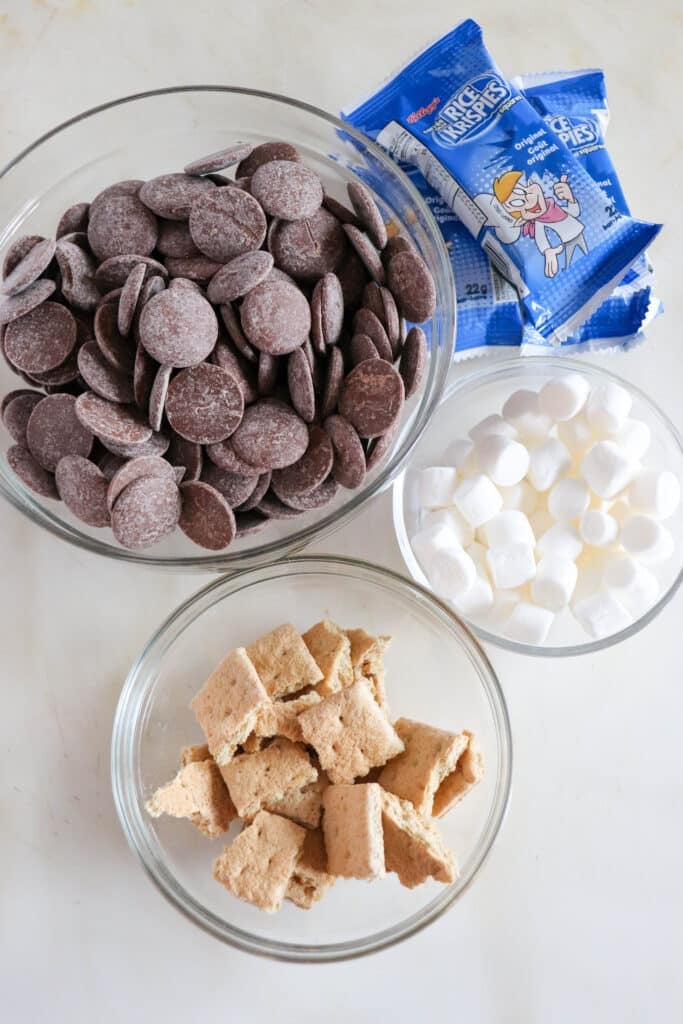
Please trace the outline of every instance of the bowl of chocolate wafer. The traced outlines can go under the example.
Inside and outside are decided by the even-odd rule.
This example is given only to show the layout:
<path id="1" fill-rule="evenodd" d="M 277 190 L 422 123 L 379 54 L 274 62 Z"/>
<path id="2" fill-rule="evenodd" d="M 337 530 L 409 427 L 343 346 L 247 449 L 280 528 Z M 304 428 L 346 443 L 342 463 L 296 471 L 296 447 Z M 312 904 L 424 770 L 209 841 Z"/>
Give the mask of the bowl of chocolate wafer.
<path id="1" fill-rule="evenodd" d="M 358 133 L 322 111 L 283 97 L 233 88 L 187 87 L 129 97 L 85 113 L 41 137 L 0 172 L 2 285 L 0 293 L 2 425 L 0 493 L 31 520 L 81 548 L 126 561 L 185 570 L 239 569 L 293 553 L 340 525 L 396 477 L 438 404 L 452 357 L 455 327 L 454 294 L 449 259 L 439 231 L 423 200 L 396 164 Z"/>

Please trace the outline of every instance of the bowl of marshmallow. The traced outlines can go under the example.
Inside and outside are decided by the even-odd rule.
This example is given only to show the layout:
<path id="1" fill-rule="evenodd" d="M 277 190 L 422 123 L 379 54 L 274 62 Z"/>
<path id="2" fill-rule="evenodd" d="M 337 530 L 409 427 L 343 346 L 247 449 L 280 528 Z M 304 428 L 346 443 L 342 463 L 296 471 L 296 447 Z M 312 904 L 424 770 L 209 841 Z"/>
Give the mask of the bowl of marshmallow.
<path id="1" fill-rule="evenodd" d="M 598 650 L 623 640 L 646 625 L 671 598 L 683 579 L 683 510 L 680 502 L 683 473 L 683 440 L 673 424 L 639 388 L 600 368 L 553 357 L 501 361 L 451 383 L 411 464 L 394 485 L 393 506 L 395 531 L 406 565 L 413 577 L 448 602 L 482 639 L 525 654 L 572 655 Z"/>

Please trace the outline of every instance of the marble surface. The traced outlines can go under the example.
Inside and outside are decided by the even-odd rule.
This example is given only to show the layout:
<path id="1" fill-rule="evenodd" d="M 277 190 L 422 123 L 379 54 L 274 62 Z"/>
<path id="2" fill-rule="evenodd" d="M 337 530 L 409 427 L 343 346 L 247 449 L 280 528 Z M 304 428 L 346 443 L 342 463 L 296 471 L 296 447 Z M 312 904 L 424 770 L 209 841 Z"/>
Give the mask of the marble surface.
<path id="1" fill-rule="evenodd" d="M 683 796 L 679 758 L 683 699 L 680 647 L 681 595 L 642 634 L 603 655 L 554 663 L 489 651 L 503 682 L 515 731 L 514 793 L 506 823 L 480 879 L 452 912 L 410 942 L 376 956 L 341 965 L 302 967 L 271 963 L 229 950 L 190 926 L 150 885 L 118 830 L 110 791 L 108 762 L 111 719 L 127 668 L 158 622 L 203 581 L 138 571 L 131 600 L 131 570 L 77 552 L 33 528 L 5 504 L 0 509 L 0 607 L 3 701 L 0 735 L 0 987 L 4 1020 L 121 1022 L 220 1019 L 247 1021 L 322 1019 L 329 1022 L 460 1018 L 485 1024 L 674 1021 L 683 1013 L 681 884 Z M 419 5 L 405 0 L 222 3 L 216 0 L 172 4 L 165 0 L 5 0 L 0 6 L 0 158 L 3 162 L 48 128 L 83 109 L 121 95 L 164 85 L 201 82 L 245 85 L 283 92 L 334 111 L 380 79 L 403 58 L 470 12 L 444 0 Z M 667 226 L 652 251 L 667 312 L 638 351 L 603 361 L 642 385 L 682 427 L 683 359 L 680 346 L 681 288 L 681 7 L 675 0 L 552 4 L 489 2 L 481 16 L 491 49 L 507 72 L 598 65 L 606 69 L 612 109 L 610 145 L 634 210 Z M 325 550 L 359 555 L 402 568 L 390 525 L 390 498 L 387 493 L 323 546 Z"/>

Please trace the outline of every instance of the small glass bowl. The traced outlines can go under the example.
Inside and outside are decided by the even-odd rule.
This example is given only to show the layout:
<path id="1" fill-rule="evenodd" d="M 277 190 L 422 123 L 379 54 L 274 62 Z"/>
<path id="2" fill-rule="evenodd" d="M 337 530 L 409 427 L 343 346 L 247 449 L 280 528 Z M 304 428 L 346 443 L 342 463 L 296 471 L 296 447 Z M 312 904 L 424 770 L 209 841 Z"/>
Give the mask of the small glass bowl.
<path id="1" fill-rule="evenodd" d="M 411 238 L 432 272 L 436 288 L 436 315 L 426 329 L 429 337 L 429 359 L 422 390 L 407 403 L 391 452 L 356 491 L 341 490 L 335 501 L 322 511 L 308 513 L 289 521 L 270 522 L 261 533 L 236 540 L 225 552 L 208 552 L 197 547 L 179 531 L 149 551 L 128 551 L 115 544 L 110 531 L 90 528 L 72 516 L 63 504 L 43 499 L 27 489 L 10 470 L 4 457 L 11 440 L 0 426 L 0 494 L 36 523 L 81 548 L 122 561 L 182 571 L 227 571 L 264 563 L 297 551 L 341 526 L 373 496 L 389 485 L 408 457 L 438 404 L 451 364 L 455 332 L 454 289 L 449 257 L 441 234 L 425 202 L 403 172 L 381 149 L 338 119 L 314 107 L 276 95 L 250 90 L 213 86 L 188 86 L 139 94 L 97 107 L 53 129 L 17 156 L 0 173 L 0 261 L 16 237 L 30 233 L 53 235 L 60 215 L 73 203 L 93 198 L 104 186 L 123 178 L 147 178 L 182 167 L 191 159 L 216 150 L 238 139 L 257 143 L 279 137 L 296 144 L 308 166 L 319 174 L 330 194 L 343 201 L 347 183 L 359 174 L 377 198 L 385 219 Z M 0 395 L 24 384 L 0 358 Z"/>
<path id="2" fill-rule="evenodd" d="M 114 798 L 123 830 L 153 882 L 180 911 L 210 934 L 243 950 L 284 960 L 322 962 L 352 958 L 384 948 L 419 931 L 453 905 L 475 879 L 498 833 L 507 805 L 511 779 L 511 735 L 505 700 L 494 670 L 473 635 L 450 610 L 421 587 L 394 573 L 356 560 L 331 557 L 302 557 L 242 572 L 208 585 L 187 601 L 160 627 L 130 672 L 120 697 L 113 728 L 111 763 Z M 208 841 L 188 821 L 150 817 L 143 806 L 157 787 L 176 774 L 180 747 L 203 739 L 188 704 L 209 673 L 231 647 L 246 644 L 288 618 L 301 630 L 326 617 L 394 637 L 386 656 L 388 697 L 393 717 L 408 716 L 449 730 L 472 729 L 480 738 L 486 765 L 485 777 L 460 805 L 436 823 L 461 865 L 458 880 L 447 886 L 431 881 L 411 890 L 402 887 L 393 873 L 374 883 L 340 880 L 311 911 L 302 911 L 286 900 L 278 914 L 269 915 L 235 898 L 212 879 L 212 862 L 225 846 L 226 836 Z"/>
<path id="3" fill-rule="evenodd" d="M 609 381 L 615 382 L 628 389 L 634 399 L 631 417 L 645 421 L 653 436 L 644 464 L 655 468 L 672 470 L 683 482 L 683 439 L 674 425 L 646 394 L 631 383 L 606 370 L 583 362 L 551 357 L 534 357 L 501 361 L 449 382 L 441 404 L 408 467 L 395 482 L 393 492 L 393 518 L 396 537 L 407 568 L 417 582 L 429 588 L 429 584 L 409 541 L 419 530 L 420 509 L 417 493 L 417 481 L 420 470 L 440 463 L 448 446 L 457 438 L 466 438 L 470 429 L 489 414 L 499 413 L 506 398 L 519 388 L 539 390 L 548 379 L 562 372 L 581 372 L 593 386 Z M 665 524 L 675 540 L 675 551 L 667 562 L 652 568 L 660 583 L 660 596 L 653 606 L 618 633 L 591 640 L 567 608 L 557 616 L 544 645 L 536 646 L 514 641 L 492 627 L 489 620 L 464 617 L 479 639 L 518 653 L 539 656 L 570 656 L 600 651 L 632 636 L 650 622 L 671 599 L 683 580 L 683 508 L 683 504 Z"/>

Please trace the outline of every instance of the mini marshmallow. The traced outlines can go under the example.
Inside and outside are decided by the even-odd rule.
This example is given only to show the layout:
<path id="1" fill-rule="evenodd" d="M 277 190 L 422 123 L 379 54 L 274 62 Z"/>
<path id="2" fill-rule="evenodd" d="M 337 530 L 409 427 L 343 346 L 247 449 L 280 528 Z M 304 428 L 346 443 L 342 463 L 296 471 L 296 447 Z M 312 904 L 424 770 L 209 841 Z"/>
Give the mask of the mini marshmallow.
<path id="1" fill-rule="evenodd" d="M 570 420 L 558 422 L 557 429 L 558 437 L 566 446 L 569 451 L 575 456 L 580 456 L 594 443 L 595 437 L 586 420 L 584 415 L 579 415 Z"/>
<path id="2" fill-rule="evenodd" d="M 481 474 L 477 474 L 462 481 L 456 489 L 454 497 L 455 505 L 468 523 L 475 528 L 485 523 L 500 511 L 502 507 L 502 498 L 494 485 L 488 477 Z"/>
<path id="3" fill-rule="evenodd" d="M 639 559 L 646 562 L 655 563 L 663 561 L 670 557 L 674 549 L 674 542 L 670 533 L 659 521 L 648 516 L 635 514 L 625 520 L 621 530 L 620 541 L 625 550 Z"/>
<path id="4" fill-rule="evenodd" d="M 639 462 L 649 449 L 651 440 L 651 432 L 649 427 L 645 422 L 634 419 L 627 419 L 618 431 L 613 435 L 613 439 L 632 462 Z"/>
<path id="5" fill-rule="evenodd" d="M 526 389 L 520 389 L 509 396 L 502 408 L 502 416 L 515 427 L 520 435 L 527 438 L 542 438 L 547 436 L 552 426 L 552 420 L 539 410 L 539 398 L 536 392 Z"/>
<path id="6" fill-rule="evenodd" d="M 468 590 L 452 602 L 457 611 L 461 614 L 468 616 L 476 616 L 481 615 L 491 608 L 493 601 L 493 591 L 488 579 L 482 574 L 477 572 L 474 582 Z"/>
<path id="7" fill-rule="evenodd" d="M 589 509 L 582 516 L 579 525 L 579 532 L 583 541 L 590 546 L 603 547 L 614 544 L 619 534 L 619 523 L 612 515 L 599 509 Z"/>
<path id="8" fill-rule="evenodd" d="M 517 432 L 513 426 L 505 420 L 499 414 L 495 413 L 488 416 L 475 425 L 469 432 L 469 436 L 473 442 L 477 443 L 485 437 L 493 435 L 503 436 L 513 438 L 517 437 Z"/>
<path id="9" fill-rule="evenodd" d="M 598 639 L 611 635 L 625 628 L 629 625 L 632 619 L 628 611 L 612 593 L 606 590 L 598 590 L 593 594 L 573 604 L 572 609 L 575 616 L 583 628 L 591 637 Z"/>
<path id="10" fill-rule="evenodd" d="M 661 519 L 666 519 L 673 515 L 680 503 L 681 491 L 680 482 L 673 472 L 668 470 L 660 471 L 653 469 L 644 469 L 638 475 L 630 487 L 628 493 L 631 506 L 634 510 L 655 516 Z"/>
<path id="11" fill-rule="evenodd" d="M 586 416 L 588 424 L 592 429 L 601 434 L 613 434 L 620 430 L 629 416 L 632 405 L 632 397 L 628 390 L 614 382 L 608 381 L 593 388 L 586 403 Z"/>
<path id="12" fill-rule="evenodd" d="M 538 396 L 539 409 L 542 413 L 557 421 L 566 421 L 577 415 L 585 405 L 590 389 L 588 382 L 580 373 L 569 373 L 549 380 L 541 389 Z"/>
<path id="13" fill-rule="evenodd" d="M 546 609 L 524 601 L 519 601 L 512 610 L 504 625 L 504 632 L 507 637 L 517 642 L 538 646 L 543 644 L 554 621 L 554 614 Z"/>
<path id="14" fill-rule="evenodd" d="M 470 440 L 461 438 L 456 440 L 449 445 L 445 454 L 445 460 L 456 468 L 461 476 L 470 475 L 477 471 L 474 456 L 474 443 Z"/>
<path id="15" fill-rule="evenodd" d="M 539 492 L 545 492 L 571 469 L 572 460 L 569 451 L 559 439 L 549 438 L 530 451 L 529 467 L 527 477 L 532 486 Z"/>
<path id="16" fill-rule="evenodd" d="M 492 434 L 484 437 L 476 442 L 474 456 L 480 469 L 490 477 L 494 484 L 505 486 L 511 486 L 520 482 L 525 476 L 529 468 L 530 458 L 527 448 L 518 441 L 501 435 Z"/>
<path id="17" fill-rule="evenodd" d="M 515 607 L 522 599 L 522 591 L 517 589 L 499 590 L 494 595 L 493 603 L 489 611 L 490 623 L 500 629 L 508 618 Z"/>
<path id="18" fill-rule="evenodd" d="M 601 571 L 592 565 L 579 568 L 576 582 L 574 590 L 570 599 L 570 604 L 572 608 L 587 598 L 591 597 L 601 589 L 603 582 L 603 575 Z"/>
<path id="19" fill-rule="evenodd" d="M 535 537 L 527 516 L 517 510 L 502 510 L 487 523 L 482 529 L 488 547 L 495 547 L 507 544 L 524 544 L 532 548 L 535 544 Z"/>
<path id="20" fill-rule="evenodd" d="M 515 509 L 523 512 L 526 516 L 530 516 L 536 509 L 538 504 L 538 494 L 530 485 L 527 480 L 521 480 L 520 482 L 509 487 L 497 487 L 500 493 L 503 501 L 503 509 Z"/>
<path id="21" fill-rule="evenodd" d="M 534 577 L 536 570 L 536 565 L 533 549 L 530 545 L 521 543 L 508 543 L 490 548 L 487 554 L 487 562 L 492 581 L 495 587 L 502 589 L 514 588 L 522 585 Z"/>
<path id="22" fill-rule="evenodd" d="M 480 542 L 474 541 L 466 546 L 465 550 L 472 559 L 477 567 L 478 572 L 488 578 L 488 569 L 486 556 L 487 554 L 487 548 Z"/>
<path id="23" fill-rule="evenodd" d="M 477 571 L 474 562 L 460 546 L 439 551 L 432 559 L 428 576 L 434 591 L 440 596 L 448 600 L 452 601 L 468 591 L 474 582 L 477 575 Z"/>
<path id="24" fill-rule="evenodd" d="M 433 527 L 444 526 L 448 527 L 454 531 L 458 538 L 458 541 L 464 548 L 474 540 L 474 532 L 470 524 L 465 521 L 456 507 L 433 510 L 427 513 L 421 523 L 421 531 L 427 530 Z"/>
<path id="25" fill-rule="evenodd" d="M 549 528 L 539 539 L 536 546 L 537 553 L 540 559 L 550 556 L 561 557 L 575 562 L 584 547 L 581 538 L 576 528 L 567 523 L 559 522 Z"/>
<path id="26" fill-rule="evenodd" d="M 574 478 L 566 478 L 555 483 L 548 494 L 548 510 L 551 516 L 560 521 L 569 521 L 579 518 L 588 507 L 590 500 L 590 495 L 586 484 L 581 480 Z"/>
<path id="27" fill-rule="evenodd" d="M 593 492 L 602 498 L 607 499 L 613 498 L 631 482 L 636 471 L 636 464 L 629 460 L 624 453 L 613 440 L 597 441 L 588 451 L 581 462 L 580 471 L 581 475 Z"/>
<path id="28" fill-rule="evenodd" d="M 422 507 L 429 509 L 436 509 L 454 505 L 454 493 L 458 483 L 458 477 L 457 470 L 451 467 L 441 466 L 433 466 L 421 470 L 419 478 L 419 500 Z"/>
<path id="29" fill-rule="evenodd" d="M 544 501 L 539 501 L 537 508 L 528 516 L 532 529 L 537 540 L 545 534 L 556 522 L 550 514 Z"/>
<path id="30" fill-rule="evenodd" d="M 660 586 L 654 574 L 630 556 L 623 556 L 611 562 L 605 570 L 604 578 L 606 586 L 611 590 L 623 606 L 635 617 L 639 617 L 653 606 L 660 593 Z"/>
<path id="31" fill-rule="evenodd" d="M 575 588 L 578 576 L 578 571 L 574 562 L 551 554 L 541 559 L 537 567 L 536 575 L 531 585 L 531 593 L 534 603 L 553 612 L 559 612 L 569 603 Z"/>
<path id="32" fill-rule="evenodd" d="M 423 529 L 411 538 L 411 544 L 413 551 L 424 571 L 428 575 L 431 567 L 432 561 L 441 551 L 461 547 L 459 536 L 453 525 L 445 523 L 438 524 L 429 526 Z"/>

